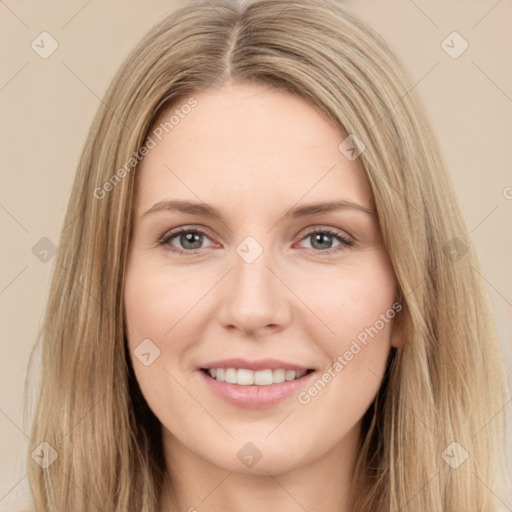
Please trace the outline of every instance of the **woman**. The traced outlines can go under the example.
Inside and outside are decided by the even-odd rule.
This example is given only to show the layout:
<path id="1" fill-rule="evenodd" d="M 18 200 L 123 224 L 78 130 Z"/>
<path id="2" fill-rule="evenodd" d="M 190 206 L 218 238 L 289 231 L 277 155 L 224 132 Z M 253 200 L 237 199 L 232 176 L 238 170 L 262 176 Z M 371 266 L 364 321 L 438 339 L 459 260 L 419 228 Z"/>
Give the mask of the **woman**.
<path id="1" fill-rule="evenodd" d="M 259 510 L 406 511 L 497 511 L 502 490 L 504 425 L 498 412 L 508 400 L 500 347 L 474 249 L 458 207 L 432 129 L 401 65 L 378 35 L 336 2 L 257 0 L 246 5 L 217 1 L 197 2 L 172 14 L 152 29 L 120 68 L 94 121 L 78 169 L 65 221 L 42 334 L 43 381 L 31 437 L 29 472 L 35 510 L 176 511 Z"/>

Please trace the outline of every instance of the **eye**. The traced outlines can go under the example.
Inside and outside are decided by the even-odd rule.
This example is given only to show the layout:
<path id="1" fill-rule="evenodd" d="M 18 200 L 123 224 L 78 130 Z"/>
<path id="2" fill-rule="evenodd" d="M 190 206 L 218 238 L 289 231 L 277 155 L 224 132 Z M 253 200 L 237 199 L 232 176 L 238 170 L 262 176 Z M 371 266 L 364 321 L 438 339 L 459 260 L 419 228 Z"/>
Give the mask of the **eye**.
<path id="1" fill-rule="evenodd" d="M 179 254 L 192 255 L 198 252 L 205 247 L 213 246 L 213 243 L 203 247 L 204 240 L 211 240 L 208 236 L 206 232 L 198 228 L 190 228 L 184 227 L 172 231 L 165 234 L 159 242 L 160 245 L 165 246 L 174 252 L 178 252 Z M 354 242 L 350 237 L 342 232 L 331 228 L 317 228 L 309 231 L 301 240 L 311 239 L 311 249 L 322 253 L 329 254 L 343 250 L 348 247 L 352 246 Z M 338 245 L 332 246 L 334 241 L 338 241 Z"/>
<path id="2" fill-rule="evenodd" d="M 343 232 L 329 228 L 317 228 L 310 231 L 304 236 L 302 240 L 311 239 L 311 248 L 317 250 L 314 252 L 319 252 L 328 253 L 337 252 L 353 245 L 354 241 Z M 334 240 L 339 241 L 338 245 L 332 246 Z"/>
<path id="3" fill-rule="evenodd" d="M 197 228 L 192 229 L 190 228 L 182 228 L 168 233 L 158 242 L 162 245 L 167 246 L 172 250 L 181 253 L 193 254 L 203 248 L 202 245 L 205 239 L 209 240 L 207 234 L 203 231 Z M 180 245 L 178 247 L 172 242 L 175 238 Z"/>

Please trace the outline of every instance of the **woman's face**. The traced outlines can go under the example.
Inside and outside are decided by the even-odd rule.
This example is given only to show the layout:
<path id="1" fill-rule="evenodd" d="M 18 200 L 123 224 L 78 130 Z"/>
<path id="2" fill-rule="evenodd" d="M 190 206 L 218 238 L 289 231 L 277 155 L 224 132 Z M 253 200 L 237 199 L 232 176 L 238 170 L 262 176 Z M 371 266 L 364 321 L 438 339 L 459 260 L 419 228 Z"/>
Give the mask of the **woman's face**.
<path id="1" fill-rule="evenodd" d="M 124 297 L 129 346 L 136 377 L 147 403 L 162 424 L 167 454 L 187 453 L 223 469 L 240 473 L 273 474 L 301 467 L 322 457 L 354 454 L 362 417 L 380 388 L 391 346 L 400 346 L 397 328 L 393 329 L 395 282 L 393 271 L 382 241 L 369 187 L 360 159 L 338 148 L 347 135 L 340 132 L 299 96 L 258 85 L 234 85 L 221 90 L 211 89 L 184 100 L 159 118 L 152 132 L 149 152 L 139 166 L 134 231 L 131 241 Z M 340 203 L 335 209 L 313 206 Z"/>

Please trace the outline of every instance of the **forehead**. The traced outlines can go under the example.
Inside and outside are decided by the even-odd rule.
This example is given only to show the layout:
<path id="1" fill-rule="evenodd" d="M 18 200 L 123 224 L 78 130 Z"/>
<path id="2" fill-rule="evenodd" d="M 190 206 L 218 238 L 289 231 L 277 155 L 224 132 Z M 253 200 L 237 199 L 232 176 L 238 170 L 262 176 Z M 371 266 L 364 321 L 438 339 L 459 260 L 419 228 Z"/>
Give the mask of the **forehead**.
<path id="1" fill-rule="evenodd" d="M 151 202 L 164 198 L 166 194 L 220 204 L 227 200 L 234 204 L 264 204 L 272 200 L 283 205 L 296 202 L 306 195 L 308 200 L 333 200 L 341 198 L 357 201 L 366 206 L 371 207 L 371 196 L 365 172 L 360 160 L 350 161 L 337 148 L 347 135 L 335 127 L 328 118 L 299 96 L 263 85 L 249 84 L 238 84 L 217 89 L 212 88 L 182 99 L 160 115 L 149 134 L 156 143 L 139 166 L 138 195 L 140 209 L 151 206 Z M 195 100 L 194 108 L 183 108 L 191 98 Z M 173 124 L 168 122 L 173 115 Z"/>

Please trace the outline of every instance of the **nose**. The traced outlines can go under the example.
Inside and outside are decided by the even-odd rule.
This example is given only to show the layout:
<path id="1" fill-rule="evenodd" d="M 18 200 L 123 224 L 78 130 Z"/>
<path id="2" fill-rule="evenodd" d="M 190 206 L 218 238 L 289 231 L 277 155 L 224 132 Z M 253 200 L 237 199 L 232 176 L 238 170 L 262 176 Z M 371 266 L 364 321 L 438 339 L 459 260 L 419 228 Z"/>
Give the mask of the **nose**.
<path id="1" fill-rule="evenodd" d="M 268 334 L 269 329 L 276 331 L 282 330 L 290 321 L 291 316 L 290 299 L 291 294 L 282 280 L 279 276 L 279 272 L 272 263 L 265 250 L 254 262 L 249 263 L 234 253 L 234 267 L 227 277 L 222 295 L 218 319 L 225 328 L 236 329 L 245 334 L 254 334 L 260 331 Z"/>

